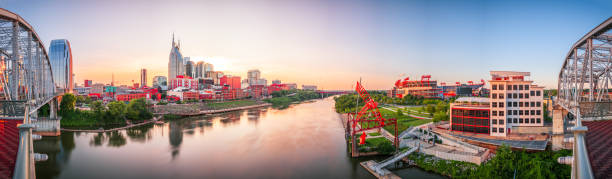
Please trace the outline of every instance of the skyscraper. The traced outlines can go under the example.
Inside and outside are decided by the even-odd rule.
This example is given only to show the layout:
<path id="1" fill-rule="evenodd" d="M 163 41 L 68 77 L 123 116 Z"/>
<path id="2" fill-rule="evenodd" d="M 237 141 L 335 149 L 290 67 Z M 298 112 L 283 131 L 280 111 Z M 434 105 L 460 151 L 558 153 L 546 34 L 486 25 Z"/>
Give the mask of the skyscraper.
<path id="1" fill-rule="evenodd" d="M 193 61 L 189 60 L 189 57 L 185 57 L 185 75 L 193 78 L 195 77 L 194 72 L 195 74 L 195 65 Z"/>
<path id="2" fill-rule="evenodd" d="M 51 66 L 53 73 L 53 78 L 56 88 L 65 92 L 72 92 L 74 83 L 73 78 L 72 57 L 70 44 L 68 40 L 64 39 L 55 39 L 57 40 L 52 40 L 49 49 L 49 58 Z"/>
<path id="3" fill-rule="evenodd" d="M 147 71 L 144 67 L 142 70 L 141 68 L 140 76 L 140 80 L 141 88 L 146 87 L 147 85 Z"/>
<path id="4" fill-rule="evenodd" d="M 205 63 L 204 66 L 204 77 L 208 78 L 212 78 L 212 75 L 211 75 L 214 70 L 213 64 L 209 63 Z"/>
<path id="5" fill-rule="evenodd" d="M 152 87 L 156 88 L 160 87 L 165 88 L 162 86 L 167 86 L 167 78 L 164 76 L 156 76 L 153 78 L 153 82 Z"/>
<path id="6" fill-rule="evenodd" d="M 194 78 L 204 78 L 205 75 L 204 70 L 204 64 L 206 64 L 202 61 L 199 61 L 195 66 L 195 74 Z"/>
<path id="7" fill-rule="evenodd" d="M 168 80 L 170 81 L 176 78 L 177 75 L 184 75 L 185 73 L 185 65 L 183 57 L 180 51 L 180 41 L 177 45 L 174 40 L 174 36 L 173 34 L 172 41 L 172 45 L 171 52 L 169 56 L 168 71 Z"/>

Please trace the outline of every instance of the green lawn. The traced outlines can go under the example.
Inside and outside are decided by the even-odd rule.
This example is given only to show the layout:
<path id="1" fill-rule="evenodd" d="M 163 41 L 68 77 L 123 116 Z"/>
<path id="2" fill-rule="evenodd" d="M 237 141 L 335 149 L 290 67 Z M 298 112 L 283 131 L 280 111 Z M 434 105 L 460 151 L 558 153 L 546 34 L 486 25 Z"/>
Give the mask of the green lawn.
<path id="1" fill-rule="evenodd" d="M 378 132 L 372 132 L 374 133 L 369 133 L 369 136 L 378 136 L 382 135 Z"/>
<path id="2" fill-rule="evenodd" d="M 423 108 L 419 106 L 420 107 L 407 107 L 404 109 L 409 109 L 404 111 L 412 113 L 416 115 L 426 115 L 430 113 L 424 111 Z M 418 111 L 416 113 L 409 110 L 411 110 Z"/>
<path id="3" fill-rule="evenodd" d="M 405 115 L 404 115 L 399 118 L 397 118 L 398 122 L 398 133 L 400 133 L 405 130 L 412 126 L 416 126 L 431 122 L 433 120 L 429 119 L 419 119 L 415 118 Z M 383 108 L 379 108 L 379 112 L 380 111 L 382 116 L 387 119 L 392 118 L 396 118 L 396 112 L 391 111 Z M 388 125 L 383 128 L 392 134 L 394 133 L 394 127 L 396 127 L 392 125 Z"/>

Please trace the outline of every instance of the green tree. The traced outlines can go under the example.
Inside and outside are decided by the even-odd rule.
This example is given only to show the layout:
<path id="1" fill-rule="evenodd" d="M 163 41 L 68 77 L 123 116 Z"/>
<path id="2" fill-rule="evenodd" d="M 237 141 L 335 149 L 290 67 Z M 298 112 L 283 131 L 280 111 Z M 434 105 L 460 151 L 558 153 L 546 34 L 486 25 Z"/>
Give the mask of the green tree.
<path id="1" fill-rule="evenodd" d="M 69 114 L 74 111 L 76 101 L 76 97 L 74 95 L 70 93 L 67 93 L 63 95 L 61 99 L 59 112 L 58 114 L 63 117 L 65 117 Z"/>
<path id="2" fill-rule="evenodd" d="M 118 101 L 113 101 L 115 102 L 111 102 L 107 105 L 108 109 L 108 111 L 107 109 L 110 118 L 115 119 L 116 122 L 119 119 L 125 119 L 127 112 L 127 106 L 124 102 Z"/>
<path id="3" fill-rule="evenodd" d="M 90 105 L 91 110 L 97 115 L 102 115 L 102 113 L 106 110 L 104 104 L 103 105 L 102 101 L 99 100 L 92 102 Z"/>
<path id="4" fill-rule="evenodd" d="M 448 111 L 436 111 L 438 112 L 434 113 L 433 118 L 433 122 L 445 121 L 449 120 L 449 116 L 447 112 Z"/>
<path id="5" fill-rule="evenodd" d="M 144 98 L 137 98 L 139 99 L 134 99 L 130 101 L 127 107 L 127 118 L 131 120 L 144 120 L 152 118 L 153 114 L 152 113 L 148 111 L 146 101 Z"/>
<path id="6" fill-rule="evenodd" d="M 427 104 L 426 108 L 425 106 L 425 110 L 428 114 L 429 112 L 432 117 L 433 115 L 436 111 L 435 107 L 431 104 Z"/>

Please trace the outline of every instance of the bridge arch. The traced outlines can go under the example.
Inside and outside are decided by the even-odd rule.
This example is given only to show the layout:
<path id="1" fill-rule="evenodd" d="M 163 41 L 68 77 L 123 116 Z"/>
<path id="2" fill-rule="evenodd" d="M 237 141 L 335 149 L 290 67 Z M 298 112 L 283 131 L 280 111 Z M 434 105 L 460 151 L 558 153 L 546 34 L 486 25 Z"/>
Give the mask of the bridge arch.
<path id="1" fill-rule="evenodd" d="M 559 73 L 558 84 L 558 94 L 554 103 L 575 116 L 574 125 L 568 130 L 574 133 L 572 169 L 572 178 L 594 178 L 594 170 L 599 171 L 600 166 L 594 165 L 595 168 L 591 168 L 591 162 L 589 156 L 589 150 L 596 145 L 606 145 L 608 144 L 593 143 L 587 144 L 586 134 L 589 128 L 583 125 L 583 121 L 588 121 L 612 117 L 612 97 L 610 89 L 612 84 L 612 16 L 593 29 L 576 42 L 571 48 L 565 57 L 563 64 Z M 601 128 L 589 133 L 592 137 Z M 593 127 L 592 123 L 588 127 Z M 592 140 L 591 136 L 588 140 Z M 587 145 L 592 146 L 587 148 Z"/>
<path id="2" fill-rule="evenodd" d="M 41 39 L 30 24 L 18 15 L 5 9 L 0 8 L 0 111 L 0 116 L 24 116 L 24 106 L 27 105 L 28 113 L 32 113 L 42 106 L 61 94 L 57 92 L 52 78 L 53 74 L 47 51 Z"/>

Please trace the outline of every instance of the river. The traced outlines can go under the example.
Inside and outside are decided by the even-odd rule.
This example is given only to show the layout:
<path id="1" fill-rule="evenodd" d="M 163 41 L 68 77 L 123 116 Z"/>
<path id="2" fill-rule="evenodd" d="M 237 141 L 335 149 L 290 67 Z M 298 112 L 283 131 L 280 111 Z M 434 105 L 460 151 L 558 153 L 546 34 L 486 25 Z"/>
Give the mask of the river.
<path id="1" fill-rule="evenodd" d="M 332 97 L 311 102 L 293 105 L 286 109 L 279 110 L 267 107 L 170 121 L 166 121 L 162 124 L 152 124 L 115 132 L 95 133 L 64 132 L 58 137 L 46 137 L 34 143 L 35 152 L 48 154 L 49 160 L 36 163 L 36 174 L 38 178 L 176 178 L 375 178 L 360 166 L 358 162 L 372 159 L 381 160 L 385 157 L 377 157 L 354 159 L 348 154 L 340 117 L 333 109 L 334 102 Z M 403 178 L 443 178 L 438 175 L 426 172 L 417 168 L 410 168 L 393 171 Z"/>

